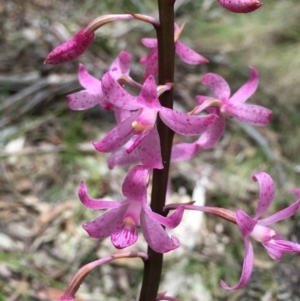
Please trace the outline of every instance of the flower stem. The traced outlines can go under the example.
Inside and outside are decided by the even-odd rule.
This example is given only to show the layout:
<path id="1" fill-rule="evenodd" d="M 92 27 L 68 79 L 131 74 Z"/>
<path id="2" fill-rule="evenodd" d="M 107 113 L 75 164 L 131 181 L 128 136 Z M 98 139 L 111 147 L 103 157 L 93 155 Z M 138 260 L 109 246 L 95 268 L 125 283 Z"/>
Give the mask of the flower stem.
<path id="1" fill-rule="evenodd" d="M 158 67 L 159 71 L 158 80 L 158 84 L 161 85 L 174 82 L 174 57 L 175 53 L 174 34 L 174 4 L 175 0 L 158 0 L 160 26 L 156 27 L 158 43 Z M 170 130 L 158 117 L 157 121 L 157 125 L 160 138 L 162 157 L 164 168 L 160 170 L 155 169 L 153 175 L 151 201 L 151 207 L 154 212 L 164 215 L 163 208 L 165 204 L 166 193 L 168 185 L 170 158 L 174 132 Z M 161 276 L 163 260 L 163 254 L 154 252 L 149 246 L 148 249 L 148 254 L 149 258 L 145 265 L 142 286 L 139 301 L 155 301 L 157 296 Z M 173 88 L 163 93 L 159 98 L 162 106 L 169 108 L 173 108 Z"/>

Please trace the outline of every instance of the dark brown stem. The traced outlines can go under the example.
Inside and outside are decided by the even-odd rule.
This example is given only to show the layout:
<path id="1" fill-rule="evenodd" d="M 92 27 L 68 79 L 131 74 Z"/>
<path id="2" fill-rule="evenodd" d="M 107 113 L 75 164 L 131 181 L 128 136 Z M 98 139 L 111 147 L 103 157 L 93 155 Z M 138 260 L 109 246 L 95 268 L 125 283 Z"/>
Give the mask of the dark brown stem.
<path id="1" fill-rule="evenodd" d="M 168 82 L 174 83 L 174 57 L 175 53 L 174 36 L 174 0 L 158 0 L 160 26 L 156 27 L 158 43 L 158 57 L 159 75 L 158 84 L 162 85 Z M 160 170 L 154 170 L 153 175 L 151 201 L 151 207 L 153 211 L 163 215 L 163 208 L 165 204 L 166 193 L 168 185 L 170 158 L 174 133 L 158 118 L 157 125 L 160 138 L 162 157 L 164 168 Z M 139 301 L 155 301 L 157 296 L 161 276 L 163 260 L 163 255 L 154 251 L 148 246 L 148 254 L 149 258 L 145 265 L 142 286 Z M 173 89 L 172 89 L 162 94 L 159 99 L 163 107 L 173 108 Z"/>

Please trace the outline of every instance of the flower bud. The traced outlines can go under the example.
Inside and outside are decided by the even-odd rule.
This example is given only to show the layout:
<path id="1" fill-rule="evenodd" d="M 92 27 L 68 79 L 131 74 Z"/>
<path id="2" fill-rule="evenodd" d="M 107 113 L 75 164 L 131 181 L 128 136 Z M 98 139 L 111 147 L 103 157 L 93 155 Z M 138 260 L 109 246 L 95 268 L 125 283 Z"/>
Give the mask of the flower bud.
<path id="1" fill-rule="evenodd" d="M 236 13 L 248 13 L 253 11 L 257 9 L 263 5 L 262 3 L 257 0 L 217 0 L 221 6 L 230 11 Z"/>
<path id="2" fill-rule="evenodd" d="M 94 32 L 88 32 L 84 29 L 82 29 L 71 39 L 60 45 L 53 50 L 47 57 L 44 63 L 47 64 L 58 64 L 66 62 L 74 59 L 81 55 L 93 41 L 95 37 L 95 36 Z"/>

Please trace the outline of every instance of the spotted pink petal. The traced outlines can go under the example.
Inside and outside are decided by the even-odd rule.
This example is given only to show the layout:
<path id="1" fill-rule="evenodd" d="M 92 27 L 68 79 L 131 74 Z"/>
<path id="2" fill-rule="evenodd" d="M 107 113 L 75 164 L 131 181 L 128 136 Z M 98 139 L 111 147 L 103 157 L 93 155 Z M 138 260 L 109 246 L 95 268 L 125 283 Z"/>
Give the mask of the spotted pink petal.
<path id="1" fill-rule="evenodd" d="M 189 136 L 198 135 L 202 133 L 207 130 L 209 126 L 211 126 L 217 117 L 214 113 L 206 116 L 200 116 L 202 117 L 187 114 L 176 111 L 163 107 L 162 107 L 159 113 L 161 118 L 163 122 L 175 132 L 180 134 Z"/>
<path id="2" fill-rule="evenodd" d="M 95 93 L 92 91 L 87 90 L 83 90 L 78 92 L 70 94 L 66 96 L 68 103 L 70 109 L 77 111 L 85 110 L 93 107 L 98 104 L 102 103 L 104 101 L 105 97 L 104 95 L 99 93 Z"/>
<path id="3" fill-rule="evenodd" d="M 161 153 L 160 140 L 156 125 L 155 125 L 144 140 L 143 140 L 137 148 L 138 148 L 138 152 L 142 165 L 143 165 L 149 169 L 162 169 L 163 167 Z"/>
<path id="4" fill-rule="evenodd" d="M 189 160 L 195 156 L 200 150 L 201 149 L 197 143 L 195 142 L 191 143 L 181 143 L 173 145 L 172 150 L 171 157 L 171 161 L 173 162 L 177 162 Z"/>
<path id="5" fill-rule="evenodd" d="M 87 70 L 83 64 L 79 64 L 78 75 L 78 79 L 81 86 L 85 88 L 93 91 L 98 92 L 102 91 L 101 81 L 98 79 L 89 74 Z"/>
<path id="6" fill-rule="evenodd" d="M 244 238 L 248 237 L 250 235 L 258 221 L 248 216 L 245 212 L 241 210 L 237 210 L 236 215 L 236 220 L 243 237 Z"/>
<path id="7" fill-rule="evenodd" d="M 152 128 L 150 128 L 143 131 L 137 135 L 134 135 L 132 139 L 126 144 L 126 152 L 130 153 L 138 147 L 146 138 L 152 130 Z"/>
<path id="8" fill-rule="evenodd" d="M 232 95 L 228 101 L 233 104 L 242 103 L 243 103 L 252 96 L 255 92 L 257 88 L 259 82 L 259 78 L 258 73 L 256 69 L 252 67 L 249 67 L 251 72 L 250 78 L 249 79 L 237 92 Z"/>
<path id="9" fill-rule="evenodd" d="M 142 202 L 146 202 L 147 200 L 147 179 L 149 172 L 149 170 L 143 166 L 139 165 L 132 168 L 127 175 L 123 183 L 122 188 L 122 192 L 125 197 L 129 199 L 138 201 Z"/>
<path id="10" fill-rule="evenodd" d="M 103 138 L 100 141 L 96 142 L 92 142 L 93 145 L 97 151 L 102 152 L 111 152 L 116 150 L 123 146 L 126 142 L 128 142 L 133 135 L 134 135 L 134 131 L 132 127 L 132 124 L 137 118 L 141 113 L 141 110 L 134 112 L 130 117 L 125 120 L 121 122 L 115 127 Z"/>
<path id="11" fill-rule="evenodd" d="M 196 142 L 200 149 L 208 149 L 213 147 L 221 138 L 224 132 L 225 128 L 225 119 L 223 115 L 218 112 L 217 113 L 218 118 L 214 121 L 214 122 L 200 137 Z"/>
<path id="12" fill-rule="evenodd" d="M 258 182 L 260 191 L 259 196 L 259 200 L 257 209 L 255 214 L 254 219 L 258 219 L 261 215 L 265 213 L 269 207 L 274 197 L 275 193 L 275 187 L 274 183 L 272 179 L 267 173 L 263 172 L 258 172 L 252 176 L 253 181 Z"/>
<path id="13" fill-rule="evenodd" d="M 217 0 L 221 6 L 230 11 L 236 13 L 248 13 L 253 11 L 257 9 L 262 6 L 262 3 L 257 0 Z"/>
<path id="14" fill-rule="evenodd" d="M 288 218 L 293 215 L 297 212 L 300 206 L 300 199 L 295 202 L 295 203 L 284 209 L 266 218 L 259 220 L 258 223 L 259 225 L 266 226 L 277 222 L 284 219 Z"/>
<path id="15" fill-rule="evenodd" d="M 119 208 L 119 207 L 124 205 L 128 201 L 120 202 L 107 200 L 90 198 L 88 195 L 87 190 L 85 183 L 81 181 L 78 191 L 79 198 L 85 207 L 95 210 L 104 209 L 115 208 Z"/>
<path id="16" fill-rule="evenodd" d="M 137 240 L 138 238 L 138 234 L 137 229 L 135 225 L 131 226 L 129 226 L 123 223 L 123 224 L 114 231 L 111 235 L 111 240 L 114 246 L 118 249 L 122 249 L 134 244 Z"/>
<path id="17" fill-rule="evenodd" d="M 141 64 L 145 64 L 146 65 L 146 69 L 144 75 L 144 79 L 148 78 L 151 75 L 156 76 L 158 73 L 158 53 L 157 48 L 155 48 L 150 51 L 150 52 L 146 57 L 141 59 L 140 62 Z"/>
<path id="18" fill-rule="evenodd" d="M 116 79 L 118 79 L 119 76 L 124 75 L 129 75 L 130 71 L 131 54 L 125 51 L 121 51 L 117 57 L 113 62 L 110 68 L 110 69 L 114 70 L 118 70 L 117 71 L 112 74 L 117 77 Z"/>
<path id="19" fill-rule="evenodd" d="M 201 82 L 209 87 L 209 88 L 214 95 L 214 96 L 220 100 L 226 102 L 229 98 L 231 93 L 230 88 L 228 84 L 223 77 L 213 73 L 208 73 L 202 78 Z"/>
<path id="20" fill-rule="evenodd" d="M 117 123 L 119 123 L 125 120 L 131 116 L 131 112 L 128 110 L 124 110 L 124 109 L 111 105 L 113 106 L 113 110 L 115 115 L 115 120 L 116 118 Z"/>
<path id="21" fill-rule="evenodd" d="M 107 212 L 93 221 L 84 223 L 82 227 L 83 227 L 86 232 L 92 237 L 98 239 L 102 239 L 107 237 L 111 235 L 115 230 L 117 228 L 121 226 L 123 217 L 126 212 L 128 205 L 128 203 L 122 203 L 123 204 L 121 207 L 112 209 Z"/>
<path id="22" fill-rule="evenodd" d="M 208 63 L 209 61 L 204 57 L 193 50 L 189 47 L 185 45 L 185 44 L 178 40 L 175 44 L 175 50 L 179 57 L 185 62 L 191 65 L 195 65 L 199 64 Z"/>
<path id="23" fill-rule="evenodd" d="M 141 41 L 143 45 L 149 48 L 156 48 L 158 43 L 156 38 L 142 38 Z"/>
<path id="24" fill-rule="evenodd" d="M 108 166 L 111 170 L 112 169 L 117 166 L 121 166 L 138 163 L 140 159 L 138 149 L 133 150 L 131 153 L 127 153 L 125 149 L 123 148 L 116 151 L 107 159 Z"/>
<path id="25" fill-rule="evenodd" d="M 84 52 L 93 41 L 95 39 L 95 35 L 94 32 L 90 33 L 86 32 L 86 30 L 82 29 L 71 39 L 55 48 L 47 57 L 44 63 L 47 64 L 58 64 L 66 62 L 74 59 L 84 53 Z"/>
<path id="26" fill-rule="evenodd" d="M 236 285 L 231 287 L 226 284 L 222 279 L 220 282 L 221 285 L 224 289 L 229 290 L 237 290 L 245 286 L 249 280 L 251 276 L 253 270 L 254 254 L 252 245 L 249 239 L 245 237 L 244 241 L 244 245 L 245 251 L 243 266 L 241 276 L 239 281 Z"/>
<path id="27" fill-rule="evenodd" d="M 155 220 L 161 224 L 162 225 L 171 229 L 172 229 L 178 226 L 180 223 L 182 219 L 184 211 L 184 206 L 180 206 L 170 215 L 166 217 L 154 212 L 151 210 L 149 205 L 145 203 L 143 207 L 143 208 L 148 216 L 149 216 L 154 220 Z"/>
<path id="28" fill-rule="evenodd" d="M 140 106 L 137 102 L 136 97 L 133 96 L 126 91 L 115 79 L 110 73 L 114 71 L 110 71 L 106 73 L 105 73 L 103 77 L 102 78 L 102 88 L 105 95 L 110 102 L 116 106 L 121 108 L 125 110 L 135 110 L 140 108 Z"/>
<path id="29" fill-rule="evenodd" d="M 163 228 L 160 223 L 153 219 L 143 210 L 142 210 L 140 219 L 142 231 L 146 241 L 152 250 L 159 253 L 166 253 L 179 247 L 180 244 L 178 239 L 175 237 L 169 237 L 165 230 Z"/>
<path id="30" fill-rule="evenodd" d="M 221 111 L 231 116 L 232 117 L 236 118 L 236 119 L 249 124 L 257 126 L 266 126 L 270 121 L 272 113 L 272 111 L 264 107 L 258 105 L 248 104 L 234 104 L 234 105 L 228 102 L 228 103 L 224 104 L 222 107 Z"/>
<path id="31" fill-rule="evenodd" d="M 157 94 L 157 88 L 153 75 L 150 75 L 145 81 L 143 85 L 140 93 L 137 99 L 138 103 L 143 107 L 145 107 L 151 109 L 159 110 L 161 107 Z"/>

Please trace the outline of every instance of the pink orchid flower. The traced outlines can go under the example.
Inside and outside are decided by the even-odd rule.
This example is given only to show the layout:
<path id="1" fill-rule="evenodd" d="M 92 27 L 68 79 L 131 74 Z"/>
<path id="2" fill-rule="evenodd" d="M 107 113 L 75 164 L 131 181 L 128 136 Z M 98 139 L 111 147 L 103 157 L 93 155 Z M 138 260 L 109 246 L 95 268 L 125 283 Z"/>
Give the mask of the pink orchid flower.
<path id="1" fill-rule="evenodd" d="M 102 77 L 102 85 L 105 95 L 112 104 L 125 110 L 133 111 L 130 117 L 121 122 L 114 128 L 101 140 L 93 143 L 94 147 L 100 152 L 111 152 L 117 150 L 130 140 L 130 144 L 126 148 L 126 152 L 131 153 L 137 146 L 140 153 L 142 164 L 150 168 L 163 168 L 161 158 L 160 141 L 156 126 L 156 118 L 158 113 L 163 122 L 175 132 L 184 135 L 198 135 L 205 131 L 216 120 L 216 115 L 212 114 L 200 117 L 179 112 L 161 106 L 158 97 L 157 88 L 153 76 L 151 76 L 145 81 L 140 93 L 137 97 L 130 95 L 114 78 L 111 74 L 115 70 L 111 70 Z M 171 85 L 167 84 L 159 92 L 161 93 L 171 88 Z"/>
<path id="2" fill-rule="evenodd" d="M 257 9 L 263 5 L 262 3 L 257 0 L 217 0 L 221 6 L 230 11 L 236 13 L 248 13 L 253 11 Z"/>
<path id="3" fill-rule="evenodd" d="M 227 115 L 243 122 L 258 126 L 264 126 L 268 124 L 271 117 L 272 111 L 261 106 L 250 104 L 243 104 L 247 99 L 253 95 L 257 88 L 258 84 L 258 74 L 255 68 L 250 67 L 251 74 L 249 79 L 235 94 L 230 97 L 230 88 L 227 82 L 219 75 L 211 73 L 206 74 L 202 79 L 202 83 L 207 84 L 215 97 L 211 97 L 200 95 L 196 96 L 196 101 L 201 105 L 195 110 L 194 115 L 205 109 L 212 113 L 216 114 L 218 117 L 212 126 L 205 131 L 194 143 L 183 143 L 174 145 L 172 149 L 172 161 L 178 161 L 189 160 L 201 150 L 208 149 L 214 146 L 221 138 L 225 129 L 225 120 L 224 115 Z"/>
<path id="4" fill-rule="evenodd" d="M 268 227 L 269 225 L 294 215 L 300 206 L 300 189 L 293 189 L 292 191 L 296 194 L 299 199 L 293 204 L 286 208 L 264 219 L 257 219 L 263 214 L 264 214 L 269 207 L 273 199 L 275 191 L 274 183 L 271 177 L 266 173 L 260 172 L 253 175 L 253 180 L 258 182 L 260 190 L 258 205 L 256 212 L 253 218 L 249 216 L 242 210 L 238 210 L 235 214 L 235 218 L 244 240 L 245 252 L 242 273 L 239 282 L 235 286 L 229 287 L 222 279 L 221 282 L 222 287 L 228 290 L 236 290 L 242 288 L 249 281 L 253 268 L 254 254 L 252 245 L 250 241 L 250 236 L 262 244 L 272 259 L 280 260 L 285 252 L 293 252 L 300 253 L 300 245 L 297 243 L 285 240 L 278 232 Z"/>
<path id="5" fill-rule="evenodd" d="M 94 210 L 111 209 L 100 217 L 91 222 L 84 223 L 83 227 L 92 238 L 102 239 L 111 236 L 112 242 L 116 248 L 121 249 L 125 248 L 135 243 L 138 237 L 137 227 L 140 220 L 142 231 L 146 241 L 153 250 L 160 253 L 165 253 L 171 251 L 179 246 L 179 242 L 177 238 L 168 236 L 163 227 L 174 228 L 181 222 L 184 209 L 183 207 L 178 208 L 172 215 L 165 217 L 153 212 L 147 202 L 147 182 L 149 170 L 143 166 L 139 165 L 131 169 L 124 181 L 122 188 L 122 192 L 126 199 L 122 202 L 99 199 L 93 199 L 88 196 L 85 184 L 82 182 L 79 188 L 79 197 L 82 203 L 87 207 Z"/>
<path id="6" fill-rule="evenodd" d="M 105 95 L 102 90 L 102 84 L 100 80 L 90 75 L 87 71 L 83 64 L 79 65 L 78 77 L 80 84 L 86 89 L 81 91 L 67 95 L 69 106 L 72 110 L 85 110 L 93 107 L 98 104 L 103 108 L 107 110 L 113 110 L 114 106 L 108 102 Z M 115 72 L 112 73 L 115 79 L 117 80 L 124 75 L 128 76 L 130 71 L 131 55 L 125 51 L 121 51 L 110 67 L 110 69 L 115 69 Z"/>
<path id="7" fill-rule="evenodd" d="M 202 56 L 180 41 L 178 39 L 180 34 L 182 30 L 179 26 L 175 24 L 175 34 L 174 32 L 175 39 L 175 50 L 178 55 L 182 60 L 188 64 L 193 65 L 208 63 L 208 60 Z M 157 38 L 143 38 L 141 41 L 143 45 L 147 47 L 152 49 L 148 55 L 140 60 L 140 63 L 146 65 L 146 68 L 144 76 L 145 79 L 151 75 L 156 76 L 158 73 L 158 59 Z"/>

